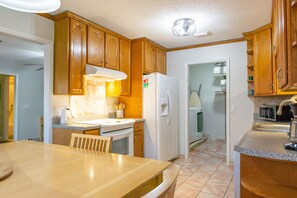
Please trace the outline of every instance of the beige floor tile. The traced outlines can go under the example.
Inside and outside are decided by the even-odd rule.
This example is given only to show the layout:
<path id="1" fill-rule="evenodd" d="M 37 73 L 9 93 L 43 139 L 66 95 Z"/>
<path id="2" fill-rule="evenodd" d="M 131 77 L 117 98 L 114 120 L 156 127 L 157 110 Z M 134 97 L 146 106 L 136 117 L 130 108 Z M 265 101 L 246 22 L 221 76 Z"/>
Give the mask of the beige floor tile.
<path id="1" fill-rule="evenodd" d="M 201 191 L 207 193 L 212 194 L 223 197 L 224 196 L 226 191 L 228 187 L 228 184 L 220 183 L 210 183 L 208 182 L 203 188 Z"/>
<path id="2" fill-rule="evenodd" d="M 221 173 L 216 171 L 211 177 L 209 181 L 209 183 L 222 183 L 228 186 L 229 185 L 232 178 L 232 175 L 224 173 Z"/>
<path id="3" fill-rule="evenodd" d="M 225 194 L 224 198 L 234 198 L 234 190 L 230 188 L 228 188 L 226 193 Z"/>
<path id="4" fill-rule="evenodd" d="M 203 192 L 200 192 L 197 197 L 198 198 L 221 198 L 221 196 L 219 196 L 207 193 Z"/>
<path id="5" fill-rule="evenodd" d="M 182 184 L 175 192 L 175 193 L 174 197 L 177 198 L 195 198 L 198 194 L 200 191 L 195 189 L 195 188 L 186 184 Z"/>
<path id="6" fill-rule="evenodd" d="M 217 140 L 206 142 L 193 149 L 190 153 L 190 158 L 186 160 L 184 159 L 178 159 L 173 162 L 182 166 L 177 181 L 176 188 L 175 197 L 179 198 L 180 197 L 190 197 L 213 198 L 222 197 L 230 198 L 234 195 L 233 166 L 227 166 L 225 159 L 226 157 L 226 145 L 223 141 Z M 167 175 L 164 173 L 164 177 Z"/>
<path id="7" fill-rule="evenodd" d="M 176 189 L 180 187 L 180 185 L 181 185 L 190 177 L 188 176 L 179 175 L 177 179 L 176 188 Z"/>
<path id="8" fill-rule="evenodd" d="M 182 175 L 187 175 L 189 176 L 193 174 L 199 167 L 199 165 L 185 165 L 181 167 L 179 174 Z"/>

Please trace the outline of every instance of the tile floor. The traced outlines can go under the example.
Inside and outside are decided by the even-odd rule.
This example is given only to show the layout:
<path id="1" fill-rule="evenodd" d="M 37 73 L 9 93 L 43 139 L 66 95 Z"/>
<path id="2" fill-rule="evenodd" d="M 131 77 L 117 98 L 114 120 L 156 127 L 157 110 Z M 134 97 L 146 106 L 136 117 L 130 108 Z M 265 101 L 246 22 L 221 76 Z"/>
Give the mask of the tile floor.
<path id="1" fill-rule="evenodd" d="M 224 141 L 207 141 L 200 145 L 190 152 L 190 156 L 188 160 L 182 159 L 178 159 L 173 162 L 179 164 L 181 168 L 178 178 L 176 186 L 175 197 L 178 198 L 222 198 L 233 198 L 234 196 L 233 166 L 227 166 L 225 159 L 226 153 L 226 145 Z"/>

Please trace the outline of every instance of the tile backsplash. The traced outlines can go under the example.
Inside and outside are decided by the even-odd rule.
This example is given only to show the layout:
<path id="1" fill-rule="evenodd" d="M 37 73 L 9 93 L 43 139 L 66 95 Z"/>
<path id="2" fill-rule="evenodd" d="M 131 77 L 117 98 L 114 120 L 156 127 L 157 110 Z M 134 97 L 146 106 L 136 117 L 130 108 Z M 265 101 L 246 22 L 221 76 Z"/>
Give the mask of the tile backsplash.
<path id="1" fill-rule="evenodd" d="M 274 105 L 279 105 L 283 100 L 291 98 L 291 96 L 274 96 L 272 97 L 254 97 L 254 113 L 259 114 L 259 107 L 265 104 Z"/>
<path id="2" fill-rule="evenodd" d="M 114 103 L 118 103 L 118 97 L 106 97 L 105 83 L 100 81 L 88 80 L 85 83 L 85 95 L 73 96 L 54 96 L 54 111 L 53 116 L 60 116 L 60 112 L 62 108 L 69 107 L 71 110 L 74 117 L 84 116 L 99 115 L 107 115 L 111 113 L 115 112 L 113 105 Z"/>

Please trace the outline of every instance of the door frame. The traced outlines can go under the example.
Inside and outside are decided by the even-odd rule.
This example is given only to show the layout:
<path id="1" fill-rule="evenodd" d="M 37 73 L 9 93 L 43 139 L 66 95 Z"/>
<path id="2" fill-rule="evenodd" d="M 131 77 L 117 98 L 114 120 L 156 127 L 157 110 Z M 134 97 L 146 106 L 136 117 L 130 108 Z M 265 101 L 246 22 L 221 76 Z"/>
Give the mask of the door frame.
<path id="1" fill-rule="evenodd" d="M 51 40 L 45 39 L 37 36 L 26 34 L 26 33 L 3 27 L 0 26 L 0 33 L 6 34 L 24 39 L 34 42 L 42 44 L 44 47 L 44 88 L 43 95 L 44 93 L 44 103 L 43 101 L 44 109 L 44 142 L 47 143 L 52 143 L 52 109 L 53 103 L 52 105 L 53 91 L 53 71 L 54 49 L 54 42 Z M 14 131 L 14 141 L 18 141 L 18 127 L 17 123 L 19 122 L 14 122 L 15 126 Z M 18 77 L 16 77 L 16 82 L 14 83 L 18 84 Z M 17 100 L 15 100 L 15 106 L 18 105 Z M 18 89 L 17 89 L 15 94 L 18 96 Z M 18 115 L 19 114 L 15 114 L 15 119 Z M 15 76 L 17 76 L 14 74 L 10 74 Z M 17 120 L 16 118 L 15 121 Z"/>
<path id="2" fill-rule="evenodd" d="M 19 101 L 18 100 L 18 96 L 19 78 L 18 74 L 11 72 L 0 72 L 1 75 L 14 76 L 15 79 L 14 84 L 14 105 L 13 109 L 14 113 L 14 118 L 13 125 L 14 123 L 13 134 L 13 140 L 16 141 L 18 140 L 18 124 L 17 126 L 18 120 L 18 105 Z M 7 131 L 6 130 L 4 137 L 5 141 L 6 140 L 8 139 L 7 135 Z M 8 100 L 6 98 L 5 101 L 6 101 L 4 105 L 6 106 L 9 104 L 6 104 Z M 7 85 L 4 86 L 6 86 L 5 89 L 7 89 Z M 6 113 L 5 110 L 4 108 L 4 113 Z M 5 125 L 7 126 L 7 122 Z"/>
<path id="3" fill-rule="evenodd" d="M 231 144 L 230 137 L 230 86 L 230 59 L 228 56 L 227 58 L 219 59 L 217 58 L 204 60 L 200 60 L 186 63 L 184 68 L 185 72 L 185 82 L 184 80 L 185 88 L 184 86 L 185 92 L 186 92 L 184 96 L 185 102 L 185 116 L 184 120 L 185 126 L 184 130 L 185 132 L 185 158 L 188 159 L 189 157 L 189 143 L 188 136 L 189 138 L 188 130 L 189 126 L 188 126 L 189 100 L 188 98 L 189 94 L 189 86 L 190 82 L 189 71 L 190 65 L 203 64 L 221 62 L 226 62 L 226 129 L 225 127 L 226 133 L 226 161 L 229 166 L 230 160 L 230 142 Z"/>

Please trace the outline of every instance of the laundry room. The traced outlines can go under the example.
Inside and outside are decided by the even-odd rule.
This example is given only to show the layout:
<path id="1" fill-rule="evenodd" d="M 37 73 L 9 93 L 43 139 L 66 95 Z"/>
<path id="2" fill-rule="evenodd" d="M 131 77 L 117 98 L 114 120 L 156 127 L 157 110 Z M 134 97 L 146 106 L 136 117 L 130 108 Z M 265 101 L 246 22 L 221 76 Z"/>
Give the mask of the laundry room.
<path id="1" fill-rule="evenodd" d="M 194 147 L 199 144 L 203 142 L 217 141 L 224 142 L 226 141 L 226 81 L 227 71 L 226 62 L 218 62 L 214 63 L 210 63 L 198 64 L 189 65 L 189 98 L 188 135 L 190 148 Z"/>

